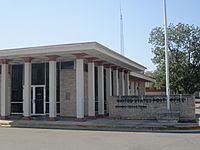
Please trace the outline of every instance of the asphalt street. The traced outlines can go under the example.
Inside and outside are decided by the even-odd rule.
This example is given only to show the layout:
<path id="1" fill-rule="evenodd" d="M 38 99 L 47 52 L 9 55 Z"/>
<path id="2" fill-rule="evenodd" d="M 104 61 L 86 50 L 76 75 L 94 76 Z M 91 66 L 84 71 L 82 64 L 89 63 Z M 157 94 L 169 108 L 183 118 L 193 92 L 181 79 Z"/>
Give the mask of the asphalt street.
<path id="1" fill-rule="evenodd" d="M 42 129 L 20 128 L 0 128 L 0 150 L 200 150 L 200 134 L 184 133 L 164 133 L 126 132 L 97 131 L 91 131 L 69 130 Z"/>

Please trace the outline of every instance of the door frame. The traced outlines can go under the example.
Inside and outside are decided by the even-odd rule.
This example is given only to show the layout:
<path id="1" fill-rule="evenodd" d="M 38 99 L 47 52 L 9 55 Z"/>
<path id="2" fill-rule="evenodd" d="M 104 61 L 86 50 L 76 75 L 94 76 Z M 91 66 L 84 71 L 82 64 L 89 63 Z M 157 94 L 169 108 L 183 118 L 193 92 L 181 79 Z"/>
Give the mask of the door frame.
<path id="1" fill-rule="evenodd" d="M 46 86 L 44 85 L 31 85 L 32 93 L 31 91 L 32 96 L 31 101 L 32 107 L 32 111 L 31 115 L 35 116 L 40 115 L 46 115 Z M 40 114 L 42 113 L 36 113 L 36 106 L 35 102 L 36 94 L 36 90 L 34 90 L 38 87 L 42 87 L 43 89 L 43 105 L 44 111 L 43 109 L 44 113 Z"/>

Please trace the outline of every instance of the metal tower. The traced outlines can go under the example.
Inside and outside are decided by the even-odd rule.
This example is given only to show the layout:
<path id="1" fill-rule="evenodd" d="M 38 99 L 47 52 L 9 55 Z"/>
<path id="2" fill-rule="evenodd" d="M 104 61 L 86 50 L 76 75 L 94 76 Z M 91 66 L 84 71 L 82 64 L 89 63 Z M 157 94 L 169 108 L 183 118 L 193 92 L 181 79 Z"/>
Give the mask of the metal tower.
<path id="1" fill-rule="evenodd" d="M 121 4 L 121 0 L 120 1 L 120 45 L 121 55 L 125 56 L 124 55 L 124 39 L 123 26 L 123 18 Z"/>

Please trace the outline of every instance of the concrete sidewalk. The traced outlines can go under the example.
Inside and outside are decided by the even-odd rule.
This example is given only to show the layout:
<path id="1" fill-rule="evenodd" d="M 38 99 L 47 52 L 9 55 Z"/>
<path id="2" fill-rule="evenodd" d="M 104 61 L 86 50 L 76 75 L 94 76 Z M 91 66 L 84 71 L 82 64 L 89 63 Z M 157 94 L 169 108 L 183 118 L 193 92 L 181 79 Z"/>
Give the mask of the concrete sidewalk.
<path id="1" fill-rule="evenodd" d="M 0 126 L 3 127 L 11 127 L 36 128 L 57 129 L 70 129 L 91 130 L 100 130 L 121 131 L 169 131 L 173 132 L 178 130 L 183 132 L 183 130 L 188 132 L 195 131 L 200 133 L 200 128 L 199 123 L 167 123 L 169 122 L 162 123 L 158 122 L 155 120 L 121 120 L 105 118 L 99 118 L 82 120 L 78 120 L 74 118 L 60 118 L 59 120 L 55 121 L 50 121 L 46 119 L 40 119 L 36 118 L 35 120 L 34 118 L 31 120 L 14 119 L 8 120 L 0 120 Z"/>

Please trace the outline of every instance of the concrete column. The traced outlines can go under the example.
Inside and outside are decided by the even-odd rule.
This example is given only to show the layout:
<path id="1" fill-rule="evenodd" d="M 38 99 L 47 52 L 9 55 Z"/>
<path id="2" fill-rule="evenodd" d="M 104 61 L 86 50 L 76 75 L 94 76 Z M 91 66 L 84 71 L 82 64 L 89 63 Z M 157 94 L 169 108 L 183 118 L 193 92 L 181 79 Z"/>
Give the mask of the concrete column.
<path id="1" fill-rule="evenodd" d="M 95 68 L 94 62 L 89 62 L 88 65 L 88 116 L 95 116 L 95 70 L 94 72 Z"/>
<path id="2" fill-rule="evenodd" d="M 98 114 L 100 115 L 104 115 L 104 68 L 102 64 L 101 63 L 98 67 Z"/>
<path id="3" fill-rule="evenodd" d="M 110 66 L 106 66 L 106 86 L 107 100 L 108 100 L 111 95 L 112 97 L 112 76 L 111 78 L 112 74 L 111 71 L 111 67 Z"/>
<path id="4" fill-rule="evenodd" d="M 119 70 L 119 88 L 120 86 L 119 94 L 120 96 L 124 96 L 124 90 L 125 92 L 124 87 L 124 71 L 123 70 Z"/>
<path id="5" fill-rule="evenodd" d="M 4 59 L 2 60 L 1 61 L 1 65 L 2 63 L 1 68 L 1 117 L 2 119 L 6 119 L 10 114 L 9 108 L 10 106 L 10 100 L 8 98 L 8 60 Z"/>
<path id="6" fill-rule="evenodd" d="M 119 96 L 119 83 L 118 70 L 117 68 L 112 68 L 114 69 L 113 72 L 113 96 Z"/>
<path id="7" fill-rule="evenodd" d="M 25 63 L 24 64 L 24 85 L 23 89 L 24 87 L 23 92 L 23 112 L 24 118 L 29 119 L 31 116 L 31 62 L 32 58 L 30 57 L 26 57 L 24 58 L 23 58 Z"/>
<path id="8" fill-rule="evenodd" d="M 130 95 L 129 86 L 130 86 L 129 83 L 130 85 L 129 75 L 129 71 L 125 71 L 125 95 Z"/>
<path id="9" fill-rule="evenodd" d="M 106 70 L 106 108 L 107 108 L 106 112 L 109 112 L 109 105 L 108 107 L 110 98 L 112 95 L 112 74 L 111 70 L 112 72 L 110 65 L 107 65 L 105 66 Z"/>
<path id="10" fill-rule="evenodd" d="M 56 60 L 58 56 L 54 55 L 50 55 L 49 57 L 48 55 L 49 61 L 49 119 L 51 120 L 55 120 L 57 111 L 56 110 Z"/>
<path id="11" fill-rule="evenodd" d="M 80 119 L 84 118 L 84 69 L 83 71 L 84 65 L 84 60 L 80 58 L 77 58 L 76 61 L 76 116 L 79 120 Z"/>

